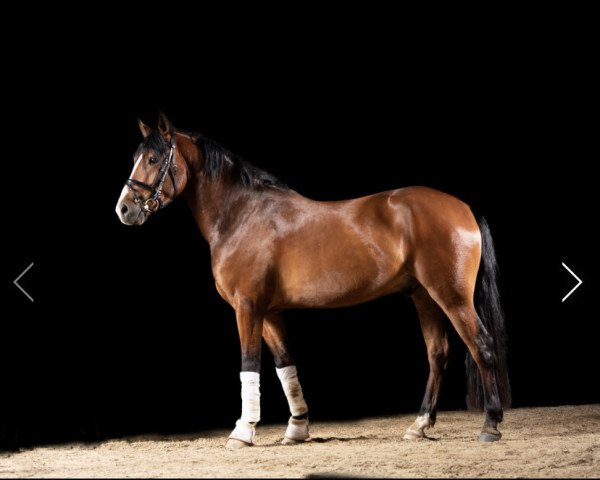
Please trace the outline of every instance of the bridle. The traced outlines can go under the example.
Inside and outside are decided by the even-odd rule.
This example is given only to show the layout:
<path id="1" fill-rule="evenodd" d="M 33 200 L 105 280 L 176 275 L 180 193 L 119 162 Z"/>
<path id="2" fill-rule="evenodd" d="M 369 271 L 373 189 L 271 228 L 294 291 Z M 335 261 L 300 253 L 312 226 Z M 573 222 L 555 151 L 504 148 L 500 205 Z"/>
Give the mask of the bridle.
<path id="1" fill-rule="evenodd" d="M 176 184 L 175 177 L 170 170 L 170 166 L 174 167 L 173 160 L 175 145 L 173 142 L 174 135 L 171 135 L 170 150 L 167 156 L 164 158 L 155 181 L 151 185 L 132 178 L 126 180 L 125 185 L 134 193 L 134 202 L 142 207 L 147 213 L 153 213 L 160 209 L 164 206 L 161 200 L 162 190 L 167 174 L 171 173 L 171 179 L 173 186 L 174 196 L 176 191 Z M 151 196 L 144 201 L 137 190 L 132 187 L 139 187 L 150 192 Z"/>

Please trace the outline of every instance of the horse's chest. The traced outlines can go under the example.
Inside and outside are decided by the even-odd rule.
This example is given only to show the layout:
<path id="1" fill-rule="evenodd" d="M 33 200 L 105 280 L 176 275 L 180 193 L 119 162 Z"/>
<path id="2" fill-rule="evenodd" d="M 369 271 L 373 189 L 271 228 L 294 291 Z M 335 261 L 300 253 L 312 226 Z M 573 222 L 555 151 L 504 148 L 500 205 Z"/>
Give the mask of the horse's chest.
<path id="1" fill-rule="evenodd" d="M 242 293 L 247 297 L 263 290 L 264 285 L 267 281 L 270 269 L 271 257 L 265 249 L 238 248 L 232 249 L 225 246 L 212 254 L 211 258 L 213 275 L 219 292 L 228 302 L 238 293 Z"/>

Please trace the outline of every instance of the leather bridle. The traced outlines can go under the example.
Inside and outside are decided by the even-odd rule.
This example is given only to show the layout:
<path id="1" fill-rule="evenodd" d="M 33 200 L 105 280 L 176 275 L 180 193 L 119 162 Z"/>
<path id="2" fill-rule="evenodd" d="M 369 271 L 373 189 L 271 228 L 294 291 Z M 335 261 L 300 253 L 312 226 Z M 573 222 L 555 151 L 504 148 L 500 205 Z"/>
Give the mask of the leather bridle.
<path id="1" fill-rule="evenodd" d="M 164 206 L 161 200 L 162 190 L 167 174 L 171 173 L 171 180 L 173 184 L 173 197 L 176 192 L 176 184 L 175 177 L 170 171 L 170 167 L 174 166 L 173 161 L 175 145 L 173 142 L 173 134 L 171 137 L 170 149 L 168 155 L 164 158 L 155 181 L 151 185 L 132 178 L 128 178 L 125 184 L 134 194 L 134 201 L 148 213 L 153 213 L 160 209 Z M 139 187 L 150 192 L 150 197 L 145 200 L 141 199 L 138 190 L 133 187 Z"/>

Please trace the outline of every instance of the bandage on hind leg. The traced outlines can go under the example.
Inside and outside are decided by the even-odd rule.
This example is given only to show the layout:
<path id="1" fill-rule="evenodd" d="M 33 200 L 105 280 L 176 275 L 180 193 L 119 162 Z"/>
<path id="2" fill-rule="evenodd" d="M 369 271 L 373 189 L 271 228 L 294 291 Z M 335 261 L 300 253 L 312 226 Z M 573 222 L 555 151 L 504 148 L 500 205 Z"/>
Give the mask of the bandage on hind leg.
<path id="1" fill-rule="evenodd" d="M 277 368 L 276 370 L 286 396 L 292 416 L 300 416 L 306 414 L 308 411 L 307 405 L 304 399 L 302 389 L 297 376 L 297 371 L 295 366 L 289 366 L 282 368 Z"/>
<path id="2" fill-rule="evenodd" d="M 306 441 L 309 437 L 309 432 L 308 428 L 309 424 L 308 419 L 306 415 L 308 411 L 307 405 L 304 399 L 302 389 L 297 376 L 297 371 L 295 365 L 282 368 L 277 368 L 276 370 L 286 396 L 292 416 L 289 420 L 285 435 L 284 443 L 291 441 L 296 442 Z M 305 418 L 293 418 L 301 416 Z"/>

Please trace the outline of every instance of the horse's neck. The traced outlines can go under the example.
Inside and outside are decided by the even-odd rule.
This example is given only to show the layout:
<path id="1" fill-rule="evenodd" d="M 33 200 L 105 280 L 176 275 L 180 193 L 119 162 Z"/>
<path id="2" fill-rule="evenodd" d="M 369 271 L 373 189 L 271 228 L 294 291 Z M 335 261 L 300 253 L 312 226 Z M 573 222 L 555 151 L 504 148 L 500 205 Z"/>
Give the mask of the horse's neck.
<path id="1" fill-rule="evenodd" d="M 238 219 L 244 215 L 250 194 L 239 186 L 222 178 L 212 179 L 202 172 L 198 172 L 191 180 L 190 188 L 186 188 L 186 196 L 189 206 L 202 234 L 212 247 L 216 243 L 233 228 L 235 228 Z"/>

